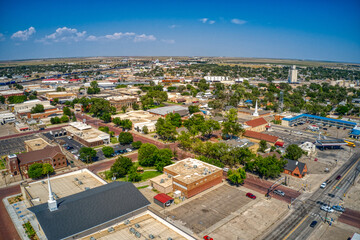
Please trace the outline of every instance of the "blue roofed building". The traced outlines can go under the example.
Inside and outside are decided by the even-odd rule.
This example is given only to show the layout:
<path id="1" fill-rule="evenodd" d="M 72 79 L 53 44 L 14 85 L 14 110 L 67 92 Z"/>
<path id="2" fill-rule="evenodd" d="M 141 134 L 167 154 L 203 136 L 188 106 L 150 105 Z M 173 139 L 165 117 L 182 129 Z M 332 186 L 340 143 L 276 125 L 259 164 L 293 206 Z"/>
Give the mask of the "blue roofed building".
<path id="1" fill-rule="evenodd" d="M 301 114 L 296 116 L 283 118 L 282 121 L 282 125 L 285 126 L 290 126 L 290 127 L 301 122 L 306 123 L 304 122 L 311 123 L 319 123 L 323 125 L 324 126 L 331 126 L 340 127 L 348 129 L 352 129 L 358 125 L 354 122 L 337 119 L 330 118 L 313 115 L 307 114 Z"/>

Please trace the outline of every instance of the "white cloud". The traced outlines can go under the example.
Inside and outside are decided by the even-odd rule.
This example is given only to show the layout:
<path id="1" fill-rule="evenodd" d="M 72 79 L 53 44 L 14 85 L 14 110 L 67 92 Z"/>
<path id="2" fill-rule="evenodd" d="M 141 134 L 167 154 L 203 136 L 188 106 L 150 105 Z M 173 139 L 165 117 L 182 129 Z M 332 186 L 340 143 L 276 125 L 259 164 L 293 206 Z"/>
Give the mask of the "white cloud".
<path id="1" fill-rule="evenodd" d="M 0 33 L 0 41 L 4 41 L 5 39 L 5 38 L 4 34 Z"/>
<path id="2" fill-rule="evenodd" d="M 173 29 L 180 26 L 174 24 L 169 26 L 170 29 Z"/>
<path id="3" fill-rule="evenodd" d="M 11 36 L 11 39 L 15 39 L 19 40 L 24 41 L 28 40 L 30 36 L 34 34 L 36 31 L 34 27 L 30 27 L 30 28 L 23 31 L 19 31 L 15 33 Z"/>
<path id="4" fill-rule="evenodd" d="M 125 32 L 127 33 L 117 32 L 119 33 L 115 33 L 102 36 L 97 36 L 91 35 L 86 38 L 87 41 L 101 41 L 112 40 L 129 39 L 133 40 L 135 42 L 154 41 L 156 40 L 156 37 L 154 35 L 138 34 L 137 34 L 133 32 Z"/>
<path id="5" fill-rule="evenodd" d="M 77 42 L 84 39 L 86 35 L 86 31 L 79 32 L 77 29 L 72 28 L 62 27 L 63 28 L 58 28 L 55 32 L 49 35 L 47 35 L 41 40 L 39 41 L 48 42 L 73 42 L 71 41 Z"/>
<path id="6" fill-rule="evenodd" d="M 206 18 L 203 18 L 198 21 L 201 21 L 203 23 L 205 23 L 210 19 Z"/>
<path id="7" fill-rule="evenodd" d="M 247 21 L 239 19 L 234 18 L 234 19 L 231 20 L 232 23 L 240 25 L 245 24 Z"/>
<path id="8" fill-rule="evenodd" d="M 214 20 L 211 20 L 207 23 L 212 24 L 216 23 L 215 22 Z"/>
<path id="9" fill-rule="evenodd" d="M 124 33 L 120 32 L 119 33 L 115 33 L 111 35 L 105 35 L 104 37 L 107 39 L 115 40 L 120 39 L 127 37 L 131 37 L 136 35 L 136 34 L 132 32 L 128 32 Z"/>
<path id="10" fill-rule="evenodd" d="M 140 35 L 136 35 L 134 39 L 134 42 L 138 42 L 151 41 L 155 41 L 156 39 L 156 37 L 152 35 L 148 35 L 142 34 Z"/>
<path id="11" fill-rule="evenodd" d="M 175 40 L 171 39 L 162 39 L 161 41 L 168 44 L 174 44 L 175 42 Z"/>

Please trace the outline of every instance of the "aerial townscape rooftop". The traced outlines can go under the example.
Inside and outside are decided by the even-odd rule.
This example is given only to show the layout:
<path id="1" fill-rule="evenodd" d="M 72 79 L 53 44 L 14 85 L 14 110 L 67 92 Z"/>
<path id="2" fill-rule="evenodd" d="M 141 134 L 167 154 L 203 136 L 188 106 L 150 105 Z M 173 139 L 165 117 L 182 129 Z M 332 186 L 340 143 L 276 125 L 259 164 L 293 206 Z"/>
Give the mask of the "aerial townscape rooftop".
<path id="1" fill-rule="evenodd" d="M 166 4 L 152 1 L 63 1 L 59 2 L 21 1 L 1 1 L 0 50 L 0 234 L 0 239 L 38 239 L 127 240 L 131 239 L 200 240 L 296 240 L 317 240 L 360 239 L 360 9 L 360 1 L 274 1 L 167 1 Z"/>

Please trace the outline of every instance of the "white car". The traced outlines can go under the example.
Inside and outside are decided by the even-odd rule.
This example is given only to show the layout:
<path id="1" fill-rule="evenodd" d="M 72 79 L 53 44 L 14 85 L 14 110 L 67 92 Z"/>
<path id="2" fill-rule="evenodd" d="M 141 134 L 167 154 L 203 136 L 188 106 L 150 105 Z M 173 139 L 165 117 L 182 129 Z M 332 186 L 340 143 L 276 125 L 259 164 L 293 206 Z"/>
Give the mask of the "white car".
<path id="1" fill-rule="evenodd" d="M 320 209 L 327 212 L 331 213 L 335 211 L 329 206 L 325 205 L 323 207 L 322 205 Z"/>
<path id="2" fill-rule="evenodd" d="M 326 186 L 327 185 L 325 181 L 324 183 L 321 184 L 320 188 L 324 189 Z"/>
<path id="3" fill-rule="evenodd" d="M 132 149 L 130 148 L 126 148 L 127 153 L 128 152 L 132 152 Z"/>

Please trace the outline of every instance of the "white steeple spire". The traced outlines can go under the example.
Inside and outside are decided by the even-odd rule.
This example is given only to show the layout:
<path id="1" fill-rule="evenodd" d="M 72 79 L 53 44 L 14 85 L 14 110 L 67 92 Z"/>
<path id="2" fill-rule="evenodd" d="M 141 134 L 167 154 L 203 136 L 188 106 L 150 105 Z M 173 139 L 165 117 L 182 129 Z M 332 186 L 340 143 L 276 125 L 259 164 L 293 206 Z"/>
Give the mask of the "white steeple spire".
<path id="1" fill-rule="evenodd" d="M 256 104 L 254 114 L 253 112 L 253 116 L 259 116 L 258 111 L 258 106 L 257 101 L 256 99 Z"/>
<path id="2" fill-rule="evenodd" d="M 49 174 L 48 176 L 48 188 L 49 192 L 48 207 L 50 211 L 54 211 L 57 210 L 57 203 L 55 199 L 54 198 L 50 182 Z"/>

